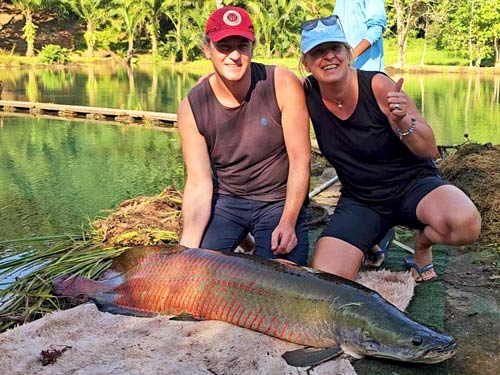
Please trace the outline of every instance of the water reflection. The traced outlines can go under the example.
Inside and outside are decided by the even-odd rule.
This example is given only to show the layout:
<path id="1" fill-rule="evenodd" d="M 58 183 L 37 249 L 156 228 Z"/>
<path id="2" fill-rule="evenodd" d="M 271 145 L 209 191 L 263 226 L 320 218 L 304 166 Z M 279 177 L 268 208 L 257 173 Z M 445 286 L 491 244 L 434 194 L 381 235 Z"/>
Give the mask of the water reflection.
<path id="1" fill-rule="evenodd" d="M 65 226 L 78 227 L 84 217 L 93 218 L 101 209 L 114 207 L 123 200 L 138 195 L 156 194 L 167 184 L 183 185 L 182 157 L 178 135 L 129 126 L 95 124 L 88 122 L 70 122 L 29 117 L 0 117 L 0 240 L 38 235 L 58 234 Z M 118 65 L 94 65 L 85 67 L 34 69 L 0 69 L 0 79 L 4 84 L 2 99 L 9 100 L 44 102 L 167 112 L 176 113 L 178 103 L 198 80 L 200 74 L 156 66 L 135 66 L 132 70 Z M 500 77 L 477 74 L 405 74 L 404 90 L 412 97 L 432 126 L 439 144 L 455 144 L 464 142 L 464 133 L 468 133 L 472 141 L 500 144 Z"/>
<path id="2" fill-rule="evenodd" d="M 431 125 L 436 135 L 436 139 L 439 144 L 456 144 L 465 141 L 464 134 L 467 133 L 472 141 L 483 143 L 489 142 L 500 144 L 500 104 L 498 91 L 500 78 L 496 75 L 492 76 L 486 76 L 479 74 L 408 74 L 402 76 L 406 79 L 403 88 L 416 103 L 418 107 Z M 394 80 L 400 77 L 395 75 Z"/>
<path id="3" fill-rule="evenodd" d="M 178 133 L 153 130 L 126 125 L 113 125 L 35 118 L 25 116 L 0 118 L 0 240 L 73 232 L 80 227 L 83 221 L 93 219 L 101 210 L 114 208 L 123 200 L 141 195 L 156 195 L 168 184 L 182 189 L 184 173 Z"/>
<path id="4" fill-rule="evenodd" d="M 112 65 L 96 65 L 83 67 L 35 69 L 0 69 L 0 78 L 4 83 L 3 100 L 13 100 L 82 105 L 175 113 L 179 102 L 197 81 L 201 73 L 195 73 L 151 65 L 139 65 L 129 68 L 117 64 Z M 404 74 L 405 81 L 403 89 L 413 98 L 435 131 L 438 143 L 443 144 L 460 143 L 464 141 L 463 133 L 468 133 L 472 141 L 500 143 L 499 125 L 500 121 L 500 77 L 496 75 L 487 76 L 480 74 L 454 74 Z M 393 75 L 395 80 L 401 76 Z"/>
<path id="5" fill-rule="evenodd" d="M 124 109 L 143 110 L 175 113 L 179 102 L 186 95 L 188 90 L 197 82 L 199 75 L 183 71 L 175 71 L 168 67 L 148 66 L 137 66 L 132 69 L 121 66 L 95 65 L 83 67 L 35 69 L 0 69 L 0 81 L 4 81 L 4 90 L 1 99 L 8 100 L 42 102 L 116 108 Z"/>

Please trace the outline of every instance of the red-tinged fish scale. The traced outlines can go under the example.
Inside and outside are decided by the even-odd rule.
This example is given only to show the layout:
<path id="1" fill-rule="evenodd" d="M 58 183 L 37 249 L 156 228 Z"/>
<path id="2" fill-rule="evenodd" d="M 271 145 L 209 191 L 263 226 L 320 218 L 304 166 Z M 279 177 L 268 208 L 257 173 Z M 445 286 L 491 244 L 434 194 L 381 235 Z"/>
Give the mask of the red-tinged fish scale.
<path id="1" fill-rule="evenodd" d="M 205 319 L 214 319 L 227 321 L 248 328 L 256 330 L 290 341 L 306 345 L 331 346 L 331 322 L 327 322 L 331 301 L 318 301 L 316 308 L 305 308 L 302 302 L 310 291 L 303 288 L 300 275 L 289 277 L 296 285 L 290 285 L 290 280 L 283 281 L 285 270 L 277 271 L 268 266 L 250 262 L 243 258 L 227 256 L 221 253 L 196 249 L 188 249 L 180 252 L 163 252 L 145 257 L 123 275 L 123 283 L 109 291 L 118 296 L 111 303 L 134 310 L 165 314 L 174 314 L 189 313 Z"/>

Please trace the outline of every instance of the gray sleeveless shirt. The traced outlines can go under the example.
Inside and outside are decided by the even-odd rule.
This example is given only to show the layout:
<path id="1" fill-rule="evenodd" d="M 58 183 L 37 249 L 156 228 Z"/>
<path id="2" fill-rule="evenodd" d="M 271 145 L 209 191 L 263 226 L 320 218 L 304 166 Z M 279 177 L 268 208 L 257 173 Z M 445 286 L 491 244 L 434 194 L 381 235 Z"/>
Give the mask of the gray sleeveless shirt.
<path id="1" fill-rule="evenodd" d="M 256 63 L 251 63 L 251 86 L 243 102 L 239 106 L 232 108 L 225 107 L 217 99 L 207 79 L 190 90 L 188 98 L 199 132 L 203 135 L 206 141 L 214 175 L 216 193 L 263 201 L 285 200 L 289 164 L 285 146 L 281 121 L 281 112 L 277 102 L 274 78 L 275 67 Z"/>

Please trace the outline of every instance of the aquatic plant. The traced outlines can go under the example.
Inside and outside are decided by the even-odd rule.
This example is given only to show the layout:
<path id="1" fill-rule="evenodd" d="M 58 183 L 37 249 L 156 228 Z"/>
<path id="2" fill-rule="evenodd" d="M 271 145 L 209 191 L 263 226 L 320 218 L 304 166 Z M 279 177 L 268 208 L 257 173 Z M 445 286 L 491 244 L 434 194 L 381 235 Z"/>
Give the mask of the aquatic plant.
<path id="1" fill-rule="evenodd" d="M 181 229 L 181 206 L 182 198 L 179 192 L 173 188 L 167 187 L 159 195 L 151 197 L 138 197 L 122 202 L 118 208 L 105 217 L 98 218 L 85 227 L 79 228 L 79 233 L 4 241 L 0 242 L 0 252 L 3 256 L 0 260 L 0 332 L 16 325 L 25 323 L 41 317 L 45 314 L 64 307 L 65 301 L 54 296 L 52 292 L 52 281 L 55 277 L 69 273 L 95 279 L 110 267 L 113 259 L 131 246 L 150 245 L 161 243 L 177 243 Z"/>

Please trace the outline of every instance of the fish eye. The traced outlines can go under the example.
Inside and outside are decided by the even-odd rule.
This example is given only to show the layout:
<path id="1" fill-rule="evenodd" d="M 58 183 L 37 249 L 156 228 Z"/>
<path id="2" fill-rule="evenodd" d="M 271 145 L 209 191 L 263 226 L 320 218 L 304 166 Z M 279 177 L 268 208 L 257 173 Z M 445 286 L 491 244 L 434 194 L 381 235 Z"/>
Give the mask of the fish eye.
<path id="1" fill-rule="evenodd" d="M 379 351 L 380 345 L 377 341 L 373 340 L 365 340 L 367 341 L 363 341 L 362 346 L 365 350 L 370 351 Z"/>
<path id="2" fill-rule="evenodd" d="M 415 334 L 414 336 L 413 334 L 412 341 L 413 345 L 418 346 L 422 345 L 423 341 L 423 339 L 421 335 Z"/>

